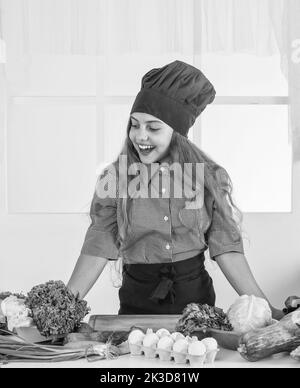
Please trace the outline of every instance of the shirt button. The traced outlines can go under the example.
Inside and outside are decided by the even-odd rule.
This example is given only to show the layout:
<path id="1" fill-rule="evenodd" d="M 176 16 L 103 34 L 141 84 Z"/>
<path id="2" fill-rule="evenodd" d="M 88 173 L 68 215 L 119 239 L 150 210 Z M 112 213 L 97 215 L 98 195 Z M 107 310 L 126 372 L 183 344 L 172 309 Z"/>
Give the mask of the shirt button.
<path id="1" fill-rule="evenodd" d="M 167 221 L 168 221 L 169 217 L 168 216 L 164 216 L 164 220 Z"/>
<path id="2" fill-rule="evenodd" d="M 168 243 L 166 246 L 167 251 L 168 250 L 170 249 L 170 245 Z"/>

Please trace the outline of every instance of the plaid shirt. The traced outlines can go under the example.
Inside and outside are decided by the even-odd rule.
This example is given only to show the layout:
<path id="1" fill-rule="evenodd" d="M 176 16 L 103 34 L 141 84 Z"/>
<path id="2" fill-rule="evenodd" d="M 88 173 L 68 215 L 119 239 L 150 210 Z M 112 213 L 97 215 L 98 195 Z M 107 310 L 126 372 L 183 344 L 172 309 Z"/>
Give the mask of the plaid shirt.
<path id="1" fill-rule="evenodd" d="M 205 189 L 204 203 L 201 208 L 194 209 L 186 208 L 186 198 L 175 198 L 170 195 L 166 199 L 163 187 L 159 191 L 159 198 L 129 198 L 127 210 L 129 224 L 125 241 L 121 244 L 118 237 L 118 229 L 122 222 L 121 213 L 121 198 L 100 198 L 95 191 L 90 210 L 90 214 L 92 222 L 87 231 L 81 253 L 94 256 L 106 258 L 110 260 L 116 260 L 121 256 L 126 264 L 140 264 L 169 263 L 188 259 L 209 249 L 209 253 L 212 260 L 216 256 L 230 251 L 244 253 L 243 242 L 238 228 L 235 222 L 229 222 L 223 219 L 216 207 L 212 197 Z M 159 174 L 158 179 L 162 180 L 162 174 L 168 174 L 172 185 L 171 175 L 167 163 L 157 164 L 158 167 L 149 174 L 149 179 L 143 182 L 150 189 L 156 175 Z"/>

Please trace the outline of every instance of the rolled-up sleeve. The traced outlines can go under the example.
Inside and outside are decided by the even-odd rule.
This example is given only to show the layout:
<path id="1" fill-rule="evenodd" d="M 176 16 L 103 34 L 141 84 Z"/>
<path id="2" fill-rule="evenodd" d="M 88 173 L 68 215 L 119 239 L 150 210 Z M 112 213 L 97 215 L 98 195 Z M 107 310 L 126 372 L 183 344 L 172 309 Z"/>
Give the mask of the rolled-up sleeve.
<path id="1" fill-rule="evenodd" d="M 207 232 L 206 237 L 208 244 L 210 257 L 213 259 L 218 255 L 230 252 L 236 252 L 244 254 L 244 250 L 242 237 L 238 226 L 233 217 L 234 216 L 225 218 L 223 214 L 222 215 L 213 201 L 212 217 L 212 221 L 210 227 Z M 233 214 L 232 213 L 228 203 L 228 205 L 229 214 Z"/>
<path id="2" fill-rule="evenodd" d="M 86 233 L 85 239 L 80 253 L 83 254 L 106 258 L 110 260 L 117 260 L 119 251 L 118 233 L 117 214 L 117 203 L 116 198 L 101 198 L 97 195 L 97 191 L 95 190 L 90 210 L 91 223 Z"/>

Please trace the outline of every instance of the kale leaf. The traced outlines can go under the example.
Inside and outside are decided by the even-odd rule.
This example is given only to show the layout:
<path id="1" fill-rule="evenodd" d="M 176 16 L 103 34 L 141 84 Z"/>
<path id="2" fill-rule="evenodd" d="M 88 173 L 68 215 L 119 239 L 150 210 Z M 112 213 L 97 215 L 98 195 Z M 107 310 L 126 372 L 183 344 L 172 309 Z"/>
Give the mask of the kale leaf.
<path id="1" fill-rule="evenodd" d="M 182 315 L 176 325 L 176 330 L 183 333 L 185 335 L 189 335 L 193 333 L 197 328 L 210 328 L 227 331 L 232 331 L 233 329 L 227 316 L 222 309 L 205 304 L 190 303 L 184 308 Z"/>

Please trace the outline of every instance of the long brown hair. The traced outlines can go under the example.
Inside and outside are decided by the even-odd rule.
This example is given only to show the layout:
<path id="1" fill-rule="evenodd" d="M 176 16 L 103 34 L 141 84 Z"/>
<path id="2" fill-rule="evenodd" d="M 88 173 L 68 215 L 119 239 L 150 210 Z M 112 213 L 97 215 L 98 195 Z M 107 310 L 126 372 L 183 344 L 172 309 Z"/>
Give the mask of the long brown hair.
<path id="1" fill-rule="evenodd" d="M 204 163 L 204 187 L 212 196 L 218 209 L 222 216 L 230 220 L 234 221 L 240 231 L 243 217 L 242 213 L 236 205 L 232 197 L 233 187 L 232 182 L 229 175 L 225 169 L 214 161 L 191 141 L 174 130 L 169 147 L 169 154 L 173 162 L 179 162 L 183 168 L 184 163 Z M 133 163 L 141 162 L 134 146 L 129 137 L 129 133 L 131 126 L 131 120 L 129 120 L 127 127 L 127 136 L 119 156 L 114 164 L 118 165 L 120 155 L 126 155 L 128 167 Z M 128 224 L 127 211 L 127 195 L 126 198 L 122 198 L 121 213 L 123 220 L 123 224 L 121 228 L 120 235 L 121 240 L 125 238 Z M 128 183 L 134 176 L 127 175 Z"/>
<path id="2" fill-rule="evenodd" d="M 214 161 L 205 153 L 187 138 L 181 135 L 177 132 L 173 131 L 171 140 L 168 151 L 172 162 L 177 162 L 183 167 L 185 163 L 204 163 L 204 189 L 213 197 L 215 206 L 218 210 L 222 217 L 227 222 L 233 227 L 237 227 L 240 232 L 242 231 L 241 225 L 242 225 L 243 214 L 235 204 L 232 194 L 233 190 L 232 182 L 226 170 Z M 117 159 L 114 164 L 118 170 L 119 159 L 121 155 L 126 155 L 128 169 L 131 164 L 140 162 L 138 154 L 134 146 L 129 137 L 131 125 L 130 118 L 127 125 L 127 135 L 121 151 Z M 126 195 L 125 198 L 120 198 L 120 215 L 122 220 L 119 229 L 119 240 L 121 244 L 126 237 L 128 222 L 128 204 L 129 196 Z M 127 183 L 135 177 L 127 174 Z M 119 261 L 118 266 L 118 272 L 120 272 L 122 266 Z"/>

